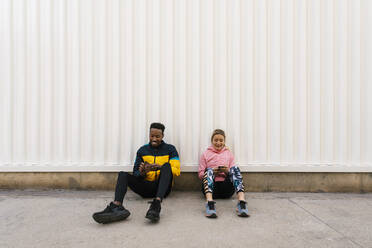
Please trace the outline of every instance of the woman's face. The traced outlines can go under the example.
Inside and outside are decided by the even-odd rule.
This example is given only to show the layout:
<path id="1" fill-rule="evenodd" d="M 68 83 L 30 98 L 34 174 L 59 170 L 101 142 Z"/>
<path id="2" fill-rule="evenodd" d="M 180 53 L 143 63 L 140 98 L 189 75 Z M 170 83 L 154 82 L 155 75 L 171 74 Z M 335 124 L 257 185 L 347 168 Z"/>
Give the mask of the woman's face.
<path id="1" fill-rule="evenodd" d="M 212 139 L 212 143 L 213 147 L 217 150 L 221 150 L 225 145 L 225 139 L 223 135 L 217 134 L 215 135 L 214 135 Z"/>

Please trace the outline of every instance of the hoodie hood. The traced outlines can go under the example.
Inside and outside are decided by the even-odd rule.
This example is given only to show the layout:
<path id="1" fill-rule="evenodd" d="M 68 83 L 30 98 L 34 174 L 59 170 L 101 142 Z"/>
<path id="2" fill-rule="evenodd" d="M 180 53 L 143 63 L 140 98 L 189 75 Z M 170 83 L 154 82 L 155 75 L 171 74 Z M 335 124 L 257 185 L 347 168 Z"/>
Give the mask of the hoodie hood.
<path id="1" fill-rule="evenodd" d="M 220 150 L 215 149 L 213 146 L 213 145 L 210 146 L 206 149 L 215 153 L 221 153 L 226 150 L 228 150 L 226 146 L 225 146 Z"/>

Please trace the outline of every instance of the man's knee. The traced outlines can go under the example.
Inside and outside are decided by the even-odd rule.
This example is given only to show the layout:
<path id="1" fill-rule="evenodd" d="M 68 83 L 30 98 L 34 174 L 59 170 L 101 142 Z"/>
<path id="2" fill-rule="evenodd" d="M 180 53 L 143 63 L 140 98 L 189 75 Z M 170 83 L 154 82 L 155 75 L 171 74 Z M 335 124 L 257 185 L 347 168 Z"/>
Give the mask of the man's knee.
<path id="1" fill-rule="evenodd" d="M 162 172 L 166 171 L 170 171 L 171 173 L 171 167 L 169 163 L 164 164 L 162 167 L 161 165 L 160 171 Z"/>
<path id="2" fill-rule="evenodd" d="M 118 179 L 127 177 L 128 173 L 129 172 L 125 172 L 121 171 L 118 173 Z"/>

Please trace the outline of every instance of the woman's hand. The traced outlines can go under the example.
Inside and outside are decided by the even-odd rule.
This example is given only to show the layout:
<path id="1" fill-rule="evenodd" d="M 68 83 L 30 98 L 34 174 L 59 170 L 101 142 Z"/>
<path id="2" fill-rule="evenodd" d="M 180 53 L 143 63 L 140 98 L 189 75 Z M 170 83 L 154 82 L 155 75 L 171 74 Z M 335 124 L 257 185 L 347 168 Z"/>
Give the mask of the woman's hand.
<path id="1" fill-rule="evenodd" d="M 229 167 L 227 166 L 220 166 L 219 169 L 220 167 L 220 172 L 223 173 L 225 173 L 227 175 L 229 172 Z"/>
<path id="2" fill-rule="evenodd" d="M 229 168 L 226 166 L 217 166 L 219 167 L 214 167 L 213 169 L 214 175 L 220 174 L 221 173 L 225 173 L 227 175 L 229 172 Z"/>

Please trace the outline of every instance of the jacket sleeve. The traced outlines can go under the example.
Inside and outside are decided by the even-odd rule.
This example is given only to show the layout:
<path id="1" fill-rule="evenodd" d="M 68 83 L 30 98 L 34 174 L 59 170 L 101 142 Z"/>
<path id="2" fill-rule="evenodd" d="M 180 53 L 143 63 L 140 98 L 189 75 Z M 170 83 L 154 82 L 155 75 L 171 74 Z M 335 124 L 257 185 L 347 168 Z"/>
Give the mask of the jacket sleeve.
<path id="1" fill-rule="evenodd" d="M 199 161 L 198 173 L 199 179 L 202 179 L 204 175 L 205 171 L 207 167 L 207 165 L 204 153 L 203 153 Z"/>
<path id="2" fill-rule="evenodd" d="M 235 161 L 233 153 L 230 151 L 229 152 L 229 162 L 228 167 L 230 168 L 234 166 L 235 165 Z"/>
<path id="3" fill-rule="evenodd" d="M 179 176 L 180 174 L 180 161 L 178 153 L 175 147 L 173 146 L 172 145 L 170 149 L 169 160 L 169 164 L 170 164 L 173 176 Z"/>
<path id="4" fill-rule="evenodd" d="M 141 154 L 139 149 L 137 152 L 136 158 L 133 169 L 133 175 L 137 177 L 142 177 L 139 170 L 139 167 L 142 162 L 144 162 L 141 155 Z"/>

